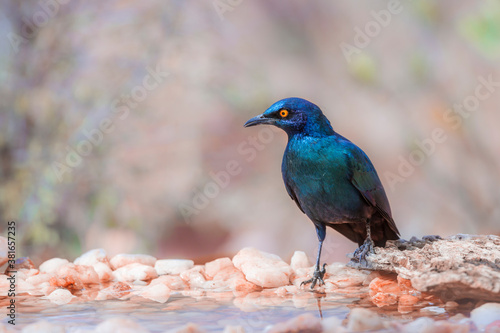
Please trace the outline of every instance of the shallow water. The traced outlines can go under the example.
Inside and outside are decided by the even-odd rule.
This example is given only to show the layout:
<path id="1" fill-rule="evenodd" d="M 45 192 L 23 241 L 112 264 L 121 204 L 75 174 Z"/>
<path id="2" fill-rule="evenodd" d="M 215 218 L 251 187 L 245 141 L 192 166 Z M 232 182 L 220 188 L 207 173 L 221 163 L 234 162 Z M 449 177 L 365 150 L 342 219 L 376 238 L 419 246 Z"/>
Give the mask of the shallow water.
<path id="1" fill-rule="evenodd" d="M 136 296 L 123 300 L 118 299 L 101 301 L 90 300 L 93 290 L 86 290 L 68 304 L 58 306 L 41 296 L 19 295 L 16 301 L 18 305 L 15 329 L 21 329 L 27 325 L 43 319 L 57 325 L 64 326 L 68 332 L 78 329 L 91 330 L 107 319 L 124 316 L 135 321 L 152 332 L 161 332 L 182 326 L 189 322 L 198 324 L 208 332 L 219 332 L 228 325 L 244 327 L 247 333 L 254 332 L 261 332 L 268 326 L 285 321 L 305 313 L 310 313 L 317 317 L 327 318 L 334 316 L 344 321 L 352 307 L 366 307 L 376 311 L 387 319 L 400 322 L 407 322 L 423 316 L 439 319 L 445 319 L 457 313 L 468 314 L 465 309 L 454 309 L 451 313 L 441 305 L 420 307 L 416 306 L 403 314 L 398 311 L 397 306 L 378 308 L 369 301 L 366 292 L 360 291 L 347 294 L 323 293 L 305 291 L 294 295 L 276 296 L 264 295 L 258 292 L 235 297 L 232 292 L 200 292 L 187 296 L 175 292 L 166 303 L 160 303 Z M 4 307 L 6 300 L 0 301 L 0 306 Z M 7 317 L 1 321 L 7 326 Z"/>

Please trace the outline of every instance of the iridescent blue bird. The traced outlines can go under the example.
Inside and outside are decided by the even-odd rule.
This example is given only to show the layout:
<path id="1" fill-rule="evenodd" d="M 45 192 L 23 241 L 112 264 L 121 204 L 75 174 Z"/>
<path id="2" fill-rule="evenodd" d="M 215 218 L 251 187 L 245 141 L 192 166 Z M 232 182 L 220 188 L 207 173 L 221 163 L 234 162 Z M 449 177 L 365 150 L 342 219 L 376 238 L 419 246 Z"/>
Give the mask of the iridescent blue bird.
<path id="1" fill-rule="evenodd" d="M 320 261 L 322 245 L 326 235 L 326 226 L 331 227 L 352 241 L 358 243 L 359 247 L 354 254 L 353 260 L 366 264 L 365 256 L 373 252 L 373 246 L 385 246 L 386 241 L 399 239 L 399 232 L 392 217 L 389 203 L 383 187 L 375 169 L 368 157 L 360 148 L 344 137 L 334 131 L 329 121 L 318 106 L 302 98 L 286 98 L 275 103 L 262 114 L 247 121 L 244 126 L 248 127 L 262 124 L 273 125 L 284 130 L 289 137 L 282 161 L 282 174 L 287 192 L 299 207 L 314 223 L 319 241 L 317 259 L 313 277 L 301 284 L 311 283 L 311 290 L 317 283 L 324 284 L 325 264 L 320 270 Z"/>

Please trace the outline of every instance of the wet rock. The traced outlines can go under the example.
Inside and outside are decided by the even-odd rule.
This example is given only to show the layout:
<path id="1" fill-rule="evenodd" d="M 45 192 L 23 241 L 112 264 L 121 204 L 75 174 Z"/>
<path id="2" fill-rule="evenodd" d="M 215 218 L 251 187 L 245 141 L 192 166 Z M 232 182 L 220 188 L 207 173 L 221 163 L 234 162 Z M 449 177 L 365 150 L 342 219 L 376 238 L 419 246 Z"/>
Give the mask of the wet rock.
<path id="1" fill-rule="evenodd" d="M 339 263 L 335 263 L 326 266 L 325 285 L 326 292 L 330 289 L 346 288 L 350 287 L 359 286 L 363 285 L 367 279 L 369 275 L 369 271 L 363 270 L 365 271 L 347 267 L 343 264 Z"/>
<path id="2" fill-rule="evenodd" d="M 48 321 L 42 320 L 26 326 L 22 331 L 24 333 L 64 333 L 65 331 L 63 327 L 49 323 Z"/>
<path id="3" fill-rule="evenodd" d="M 69 303 L 76 296 L 73 296 L 69 290 L 65 289 L 56 289 L 46 297 L 53 303 L 60 305 Z"/>
<path id="4" fill-rule="evenodd" d="M 113 333 L 117 332 L 124 333 L 148 333 L 149 331 L 134 321 L 128 318 L 124 317 L 114 317 L 116 318 L 111 318 L 103 322 L 96 327 L 94 333 Z"/>
<path id="5" fill-rule="evenodd" d="M 293 333 L 297 332 L 310 333 L 319 333 L 323 332 L 323 327 L 320 319 L 311 314 L 304 314 L 289 320 L 283 323 L 279 323 L 275 325 L 266 332 L 269 333 Z"/>
<path id="6" fill-rule="evenodd" d="M 349 316 L 347 326 L 348 332 L 358 332 L 379 330 L 384 328 L 384 324 L 378 314 L 370 310 L 362 308 L 355 308 L 351 310 Z"/>
<path id="7" fill-rule="evenodd" d="M 154 267 L 157 260 L 155 257 L 149 255 L 141 254 L 116 254 L 110 261 L 110 265 L 113 270 L 126 266 L 130 264 L 140 264 Z"/>
<path id="8" fill-rule="evenodd" d="M 108 264 L 106 264 L 102 262 L 98 262 L 92 265 L 92 266 L 96 272 L 101 282 L 105 282 L 109 281 L 113 279 L 113 272 Z"/>
<path id="9" fill-rule="evenodd" d="M 60 266 L 56 273 L 51 279 L 50 281 L 52 285 L 60 287 L 76 289 L 82 289 L 85 284 L 99 284 L 99 278 L 93 267 L 88 266 L 76 265 L 72 263 L 69 263 L 64 265 Z"/>
<path id="10" fill-rule="evenodd" d="M 405 279 L 409 279 L 414 288 L 420 291 L 431 292 L 437 295 L 444 301 L 470 298 L 494 301 L 500 301 L 500 237 L 491 235 L 487 236 L 458 235 L 443 239 L 432 241 L 414 241 L 415 247 L 412 242 L 388 241 L 386 248 L 375 248 L 376 254 L 368 256 L 367 260 L 373 269 L 377 270 L 394 272 Z"/>
<path id="11" fill-rule="evenodd" d="M 287 285 L 290 283 L 290 276 L 293 272 L 291 267 L 280 258 L 279 256 L 271 254 L 252 248 L 245 248 L 241 250 L 234 256 L 233 261 L 234 266 L 241 270 L 245 276 L 246 280 L 264 288 L 272 288 Z"/>
<path id="12" fill-rule="evenodd" d="M 203 273 L 207 280 L 202 286 L 204 289 L 219 289 L 220 291 L 229 289 L 238 292 L 251 292 L 262 289 L 261 288 L 246 280 L 244 274 L 233 265 L 232 261 L 228 258 L 221 258 L 205 264 Z"/>
<path id="13" fill-rule="evenodd" d="M 153 285 L 159 283 L 165 284 L 169 289 L 174 290 L 183 290 L 187 288 L 188 286 L 179 276 L 175 275 L 162 275 L 155 279 L 150 282 L 150 285 Z"/>
<path id="14" fill-rule="evenodd" d="M 69 263 L 70 262 L 66 259 L 56 258 L 52 258 L 42 263 L 39 267 L 40 272 L 42 272 L 52 274 L 56 272 L 62 266 Z"/>
<path id="15" fill-rule="evenodd" d="M 186 271 L 194 267 L 194 263 L 192 260 L 176 259 L 165 259 L 156 261 L 154 266 L 159 276 L 160 275 L 167 275 L 165 274 L 174 275 L 178 275 L 185 271 Z"/>
<path id="16" fill-rule="evenodd" d="M 36 275 L 31 276 L 26 279 L 26 282 L 29 283 L 35 287 L 36 287 L 43 283 L 49 282 L 52 276 L 49 274 L 45 273 L 41 273 Z"/>
<path id="17" fill-rule="evenodd" d="M 148 281 L 154 279 L 158 276 L 156 270 L 151 266 L 138 263 L 132 263 L 125 266 L 119 268 L 113 272 L 114 279 L 117 281 L 131 282 L 136 280 L 141 281 Z"/>
<path id="18" fill-rule="evenodd" d="M 139 295 L 143 297 L 160 303 L 164 303 L 169 299 L 171 291 L 165 284 L 157 283 L 159 284 L 150 285 L 142 289 Z"/>
<path id="19" fill-rule="evenodd" d="M 109 259 L 104 249 L 95 249 L 88 251 L 83 254 L 74 260 L 75 265 L 80 265 L 93 266 L 99 263 L 101 263 L 105 264 L 109 266 L 110 264 Z"/>
<path id="20" fill-rule="evenodd" d="M 131 286 L 128 284 L 124 282 L 117 282 L 112 285 L 106 288 L 99 291 L 98 294 L 95 299 L 96 300 L 119 299 L 128 296 L 132 290 Z"/>
<path id="21" fill-rule="evenodd" d="M 220 258 L 205 264 L 205 275 L 209 278 L 213 278 L 217 275 L 224 271 L 233 270 L 234 266 L 230 258 L 226 257 L 224 258 Z"/>
<path id="22" fill-rule="evenodd" d="M 198 265 L 190 269 L 181 273 L 180 276 L 190 287 L 192 289 L 203 289 L 206 281 L 206 279 L 204 275 L 204 266 Z"/>
<path id="23" fill-rule="evenodd" d="M 479 329 L 483 329 L 494 322 L 500 320 L 500 303 L 486 303 L 473 310 L 472 311 L 470 316 L 472 321 L 474 322 Z"/>

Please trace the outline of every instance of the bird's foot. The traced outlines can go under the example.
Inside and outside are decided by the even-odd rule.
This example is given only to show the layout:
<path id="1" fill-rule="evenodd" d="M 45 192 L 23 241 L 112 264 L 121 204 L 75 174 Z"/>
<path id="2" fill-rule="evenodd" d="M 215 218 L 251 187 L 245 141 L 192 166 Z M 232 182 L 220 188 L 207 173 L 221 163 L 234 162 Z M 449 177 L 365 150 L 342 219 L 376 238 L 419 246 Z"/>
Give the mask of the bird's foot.
<path id="1" fill-rule="evenodd" d="M 363 244 L 352 254 L 351 261 L 348 265 L 352 267 L 366 268 L 370 268 L 372 265 L 367 261 L 366 257 L 371 254 L 375 254 L 374 248 L 374 244 L 371 238 L 367 238 Z"/>
<path id="2" fill-rule="evenodd" d="M 438 235 L 427 235 L 429 236 L 424 236 L 420 239 L 414 236 L 408 241 L 404 239 L 401 239 L 393 241 L 395 246 L 400 250 L 413 250 L 417 248 L 422 248 L 426 245 L 431 243 L 442 239 L 442 237 Z"/>
<path id="3" fill-rule="evenodd" d="M 311 279 L 306 280 L 301 283 L 300 286 L 305 285 L 309 283 L 312 283 L 310 289 L 314 289 L 315 285 L 318 283 L 319 287 L 325 284 L 323 278 L 325 274 L 326 270 L 325 269 L 326 263 L 324 263 L 322 268 L 320 271 L 319 266 L 316 266 L 316 268 Z"/>

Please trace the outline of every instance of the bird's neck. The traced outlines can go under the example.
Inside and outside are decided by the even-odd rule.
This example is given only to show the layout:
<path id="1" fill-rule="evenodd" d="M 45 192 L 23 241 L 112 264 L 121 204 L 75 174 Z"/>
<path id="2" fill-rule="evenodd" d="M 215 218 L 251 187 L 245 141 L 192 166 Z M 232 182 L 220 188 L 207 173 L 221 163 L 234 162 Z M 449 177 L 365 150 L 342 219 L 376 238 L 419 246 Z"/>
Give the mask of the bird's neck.
<path id="1" fill-rule="evenodd" d="M 322 119 L 317 119 L 314 121 L 309 121 L 298 131 L 287 131 L 288 136 L 290 140 L 294 138 L 307 137 L 326 137 L 336 135 L 336 133 L 333 129 L 330 123 L 326 117 L 322 117 Z"/>

